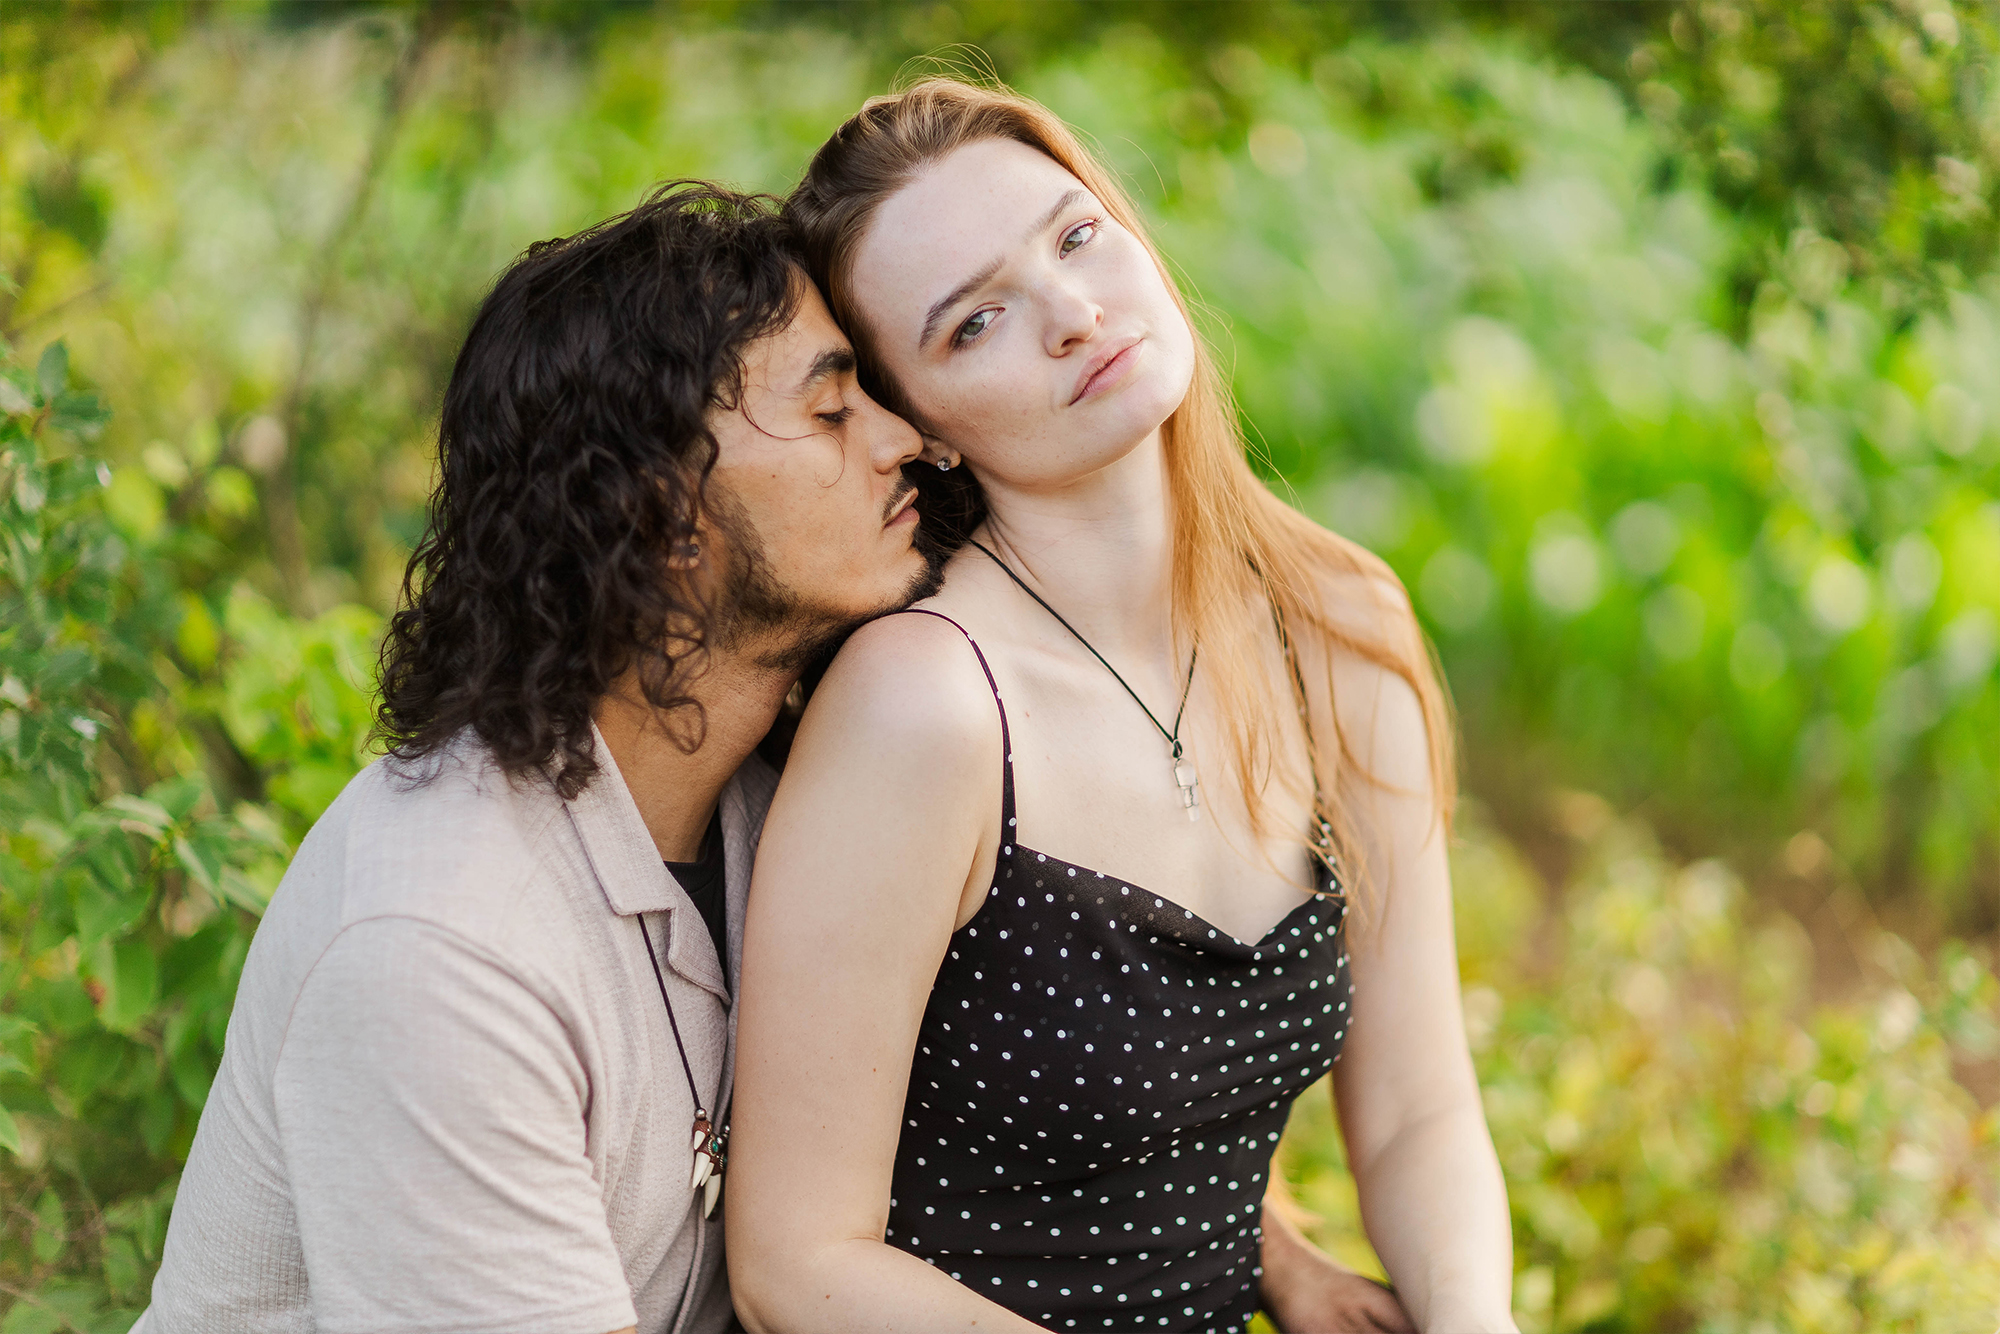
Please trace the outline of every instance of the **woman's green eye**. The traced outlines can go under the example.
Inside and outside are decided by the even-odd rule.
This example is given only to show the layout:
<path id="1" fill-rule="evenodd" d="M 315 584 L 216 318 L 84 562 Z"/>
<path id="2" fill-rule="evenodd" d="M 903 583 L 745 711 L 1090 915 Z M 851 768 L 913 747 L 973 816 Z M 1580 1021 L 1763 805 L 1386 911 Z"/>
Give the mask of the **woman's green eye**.
<path id="1" fill-rule="evenodd" d="M 1094 222 L 1085 222 L 1072 229 L 1063 237 L 1060 248 L 1060 253 L 1065 256 L 1092 240 L 1098 225 Z"/>
<path id="2" fill-rule="evenodd" d="M 954 336 L 954 342 L 960 344 L 967 342 L 981 334 L 991 322 L 992 318 L 997 312 L 989 309 L 976 312 L 966 320 Z"/>

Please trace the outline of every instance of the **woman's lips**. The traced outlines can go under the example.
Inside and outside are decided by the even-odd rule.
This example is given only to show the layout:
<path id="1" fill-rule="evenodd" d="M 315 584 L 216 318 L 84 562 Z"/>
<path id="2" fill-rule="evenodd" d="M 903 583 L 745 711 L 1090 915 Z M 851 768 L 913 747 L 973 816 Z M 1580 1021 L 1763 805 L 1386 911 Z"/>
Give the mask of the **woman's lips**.
<path id="1" fill-rule="evenodd" d="M 1136 359 L 1136 354 L 1142 340 L 1135 339 L 1087 369 L 1071 402 L 1072 406 L 1097 393 L 1109 388 L 1120 380 Z"/>

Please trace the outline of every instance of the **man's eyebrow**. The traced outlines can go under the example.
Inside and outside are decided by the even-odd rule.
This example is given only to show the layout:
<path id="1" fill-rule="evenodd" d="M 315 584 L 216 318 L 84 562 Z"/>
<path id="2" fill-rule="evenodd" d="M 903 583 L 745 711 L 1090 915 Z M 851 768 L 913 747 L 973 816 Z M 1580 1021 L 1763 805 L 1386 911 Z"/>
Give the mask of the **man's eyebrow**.
<path id="1" fill-rule="evenodd" d="M 989 281 L 1001 266 L 1002 260 L 994 259 L 928 308 L 918 341 L 919 350 L 928 344 L 944 316 L 965 297 Z M 1079 187 L 1066 191 L 1052 207 L 1025 231 L 1023 240 L 1029 240 L 1045 231 L 1059 216 L 1088 192 Z"/>
<path id="2" fill-rule="evenodd" d="M 809 393 L 819 384 L 831 376 L 853 373 L 857 366 L 856 356 L 851 347 L 837 346 L 822 350 L 814 360 L 807 372 L 800 382 L 796 392 L 802 396 Z"/>

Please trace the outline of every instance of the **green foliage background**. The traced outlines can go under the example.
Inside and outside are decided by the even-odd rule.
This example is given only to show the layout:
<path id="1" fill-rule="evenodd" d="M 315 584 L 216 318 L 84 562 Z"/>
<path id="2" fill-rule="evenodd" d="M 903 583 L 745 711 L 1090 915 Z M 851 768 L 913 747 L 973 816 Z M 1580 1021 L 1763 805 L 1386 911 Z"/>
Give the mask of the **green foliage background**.
<path id="1" fill-rule="evenodd" d="M 967 42 L 1090 134 L 1126 177 L 1205 310 L 1273 485 L 1396 565 L 1436 640 L 1463 714 L 1472 813 L 1457 865 L 1468 1017 L 1513 1198 L 1524 1329 L 1969 1330 L 2000 1320 L 2000 1079 L 1990 947 L 2000 914 L 2000 98 L 2000 21 L 1992 4 L 1727 1 L 1694 5 L 1298 4 L 8 5 L 0 19 L 0 777 L 0 1333 L 126 1327 L 143 1297 L 248 940 L 291 847 L 366 756 L 374 643 L 423 517 L 434 409 L 463 328 L 492 274 L 529 241 L 586 225 L 678 174 L 783 190 L 821 136 L 914 56 Z M 1306 1099 L 1284 1155 L 1330 1247 L 1369 1265 L 1324 1099 Z"/>

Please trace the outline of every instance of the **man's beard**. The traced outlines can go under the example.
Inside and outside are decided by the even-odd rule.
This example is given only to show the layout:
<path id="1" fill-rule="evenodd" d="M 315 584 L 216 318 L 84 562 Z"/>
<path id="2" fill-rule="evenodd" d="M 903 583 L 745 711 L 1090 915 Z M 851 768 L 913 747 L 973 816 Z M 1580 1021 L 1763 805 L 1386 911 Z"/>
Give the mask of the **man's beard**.
<path id="1" fill-rule="evenodd" d="M 797 672 L 830 656 L 859 625 L 934 594 L 941 587 L 946 554 L 919 527 L 914 547 L 926 562 L 899 593 L 879 606 L 859 611 L 810 599 L 787 586 L 771 569 L 755 526 L 731 499 L 712 506 L 726 534 L 730 563 L 729 575 L 715 602 L 711 633 L 719 647 L 732 652 L 748 649 L 756 664 L 772 671 Z M 884 522 L 915 486 L 905 476 L 884 507 Z"/>

